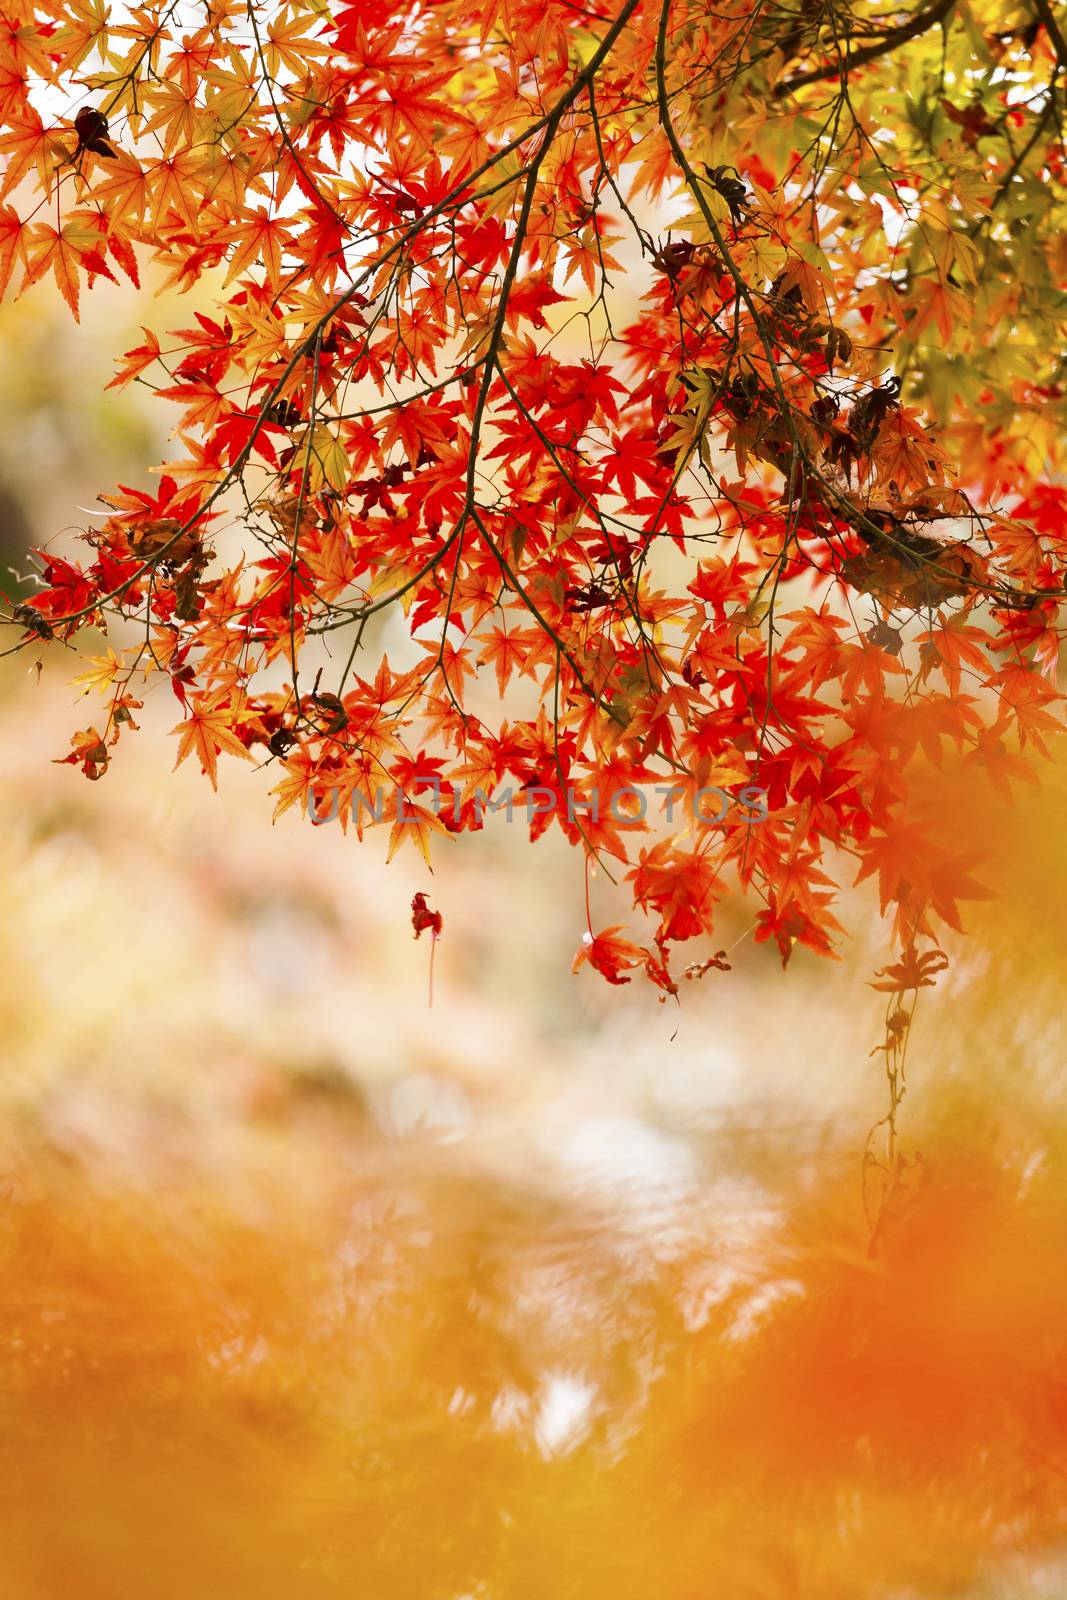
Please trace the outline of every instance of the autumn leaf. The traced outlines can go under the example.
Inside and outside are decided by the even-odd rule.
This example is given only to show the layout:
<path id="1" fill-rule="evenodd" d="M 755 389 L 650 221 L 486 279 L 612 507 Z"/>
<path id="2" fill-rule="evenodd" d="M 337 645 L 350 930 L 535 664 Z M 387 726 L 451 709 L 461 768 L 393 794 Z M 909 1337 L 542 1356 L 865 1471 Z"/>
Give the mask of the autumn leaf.
<path id="1" fill-rule="evenodd" d="M 246 221 L 226 229 L 225 236 L 226 243 L 235 245 L 223 287 L 227 286 L 251 264 L 262 264 L 270 281 L 277 281 L 280 275 L 282 255 L 288 239 L 288 228 L 282 220 L 272 216 L 265 207 L 257 206 Z"/>
<path id="2" fill-rule="evenodd" d="M 402 844 L 409 844 L 417 848 L 427 866 L 431 865 L 430 856 L 430 843 L 435 833 L 449 836 L 441 817 L 428 807 L 421 806 L 398 791 L 394 804 L 394 820 L 391 828 L 387 857 L 387 861 L 392 859 Z"/>
<path id="3" fill-rule="evenodd" d="M 920 954 L 910 945 L 899 962 L 893 963 L 878 971 L 877 976 L 884 980 L 880 982 L 871 982 L 870 987 L 886 993 L 903 993 L 923 987 L 934 987 L 938 974 L 946 970 L 949 964 L 947 956 L 941 950 L 929 950 Z"/>
<path id="4" fill-rule="evenodd" d="M 79 765 L 83 774 L 91 780 L 98 780 L 107 769 L 110 759 L 110 752 L 104 740 L 97 729 L 94 727 L 74 734 L 71 739 L 71 751 L 68 756 L 57 759 L 56 764 L 74 764 Z"/>
<path id="5" fill-rule="evenodd" d="M 123 357 L 123 364 L 117 374 L 105 387 L 109 388 L 122 388 L 158 360 L 160 355 L 160 344 L 155 334 L 147 328 L 143 328 L 145 343 L 126 352 Z"/>
<path id="6" fill-rule="evenodd" d="M 101 251 L 101 234 L 94 222 L 74 216 L 65 221 L 59 229 L 47 222 L 33 224 L 28 230 L 26 240 L 26 274 L 22 285 L 23 291 L 51 269 L 57 285 L 77 321 L 79 301 L 79 271 L 85 271 L 91 277 L 98 274 L 117 282 Z"/>
<path id="7" fill-rule="evenodd" d="M 423 931 L 429 929 L 434 940 L 441 936 L 443 923 L 441 912 L 430 909 L 425 893 L 415 893 L 412 902 L 412 921 L 415 939 L 418 939 Z"/>
<path id="8" fill-rule="evenodd" d="M 213 788 L 217 788 L 217 755 L 224 751 L 249 761 L 255 759 L 235 730 L 240 724 L 236 711 L 229 701 L 229 693 L 224 692 L 209 696 L 193 696 L 189 717 L 172 731 L 181 735 L 175 767 L 179 766 L 191 753 L 200 760 L 202 770 L 209 776 Z"/>
<path id="9" fill-rule="evenodd" d="M 577 973 L 586 961 L 613 985 L 627 984 L 632 980 L 626 974 L 629 970 L 644 964 L 647 954 L 645 950 L 630 941 L 617 937 L 621 930 L 621 924 L 606 929 L 597 936 L 585 934 L 572 963 L 572 971 Z"/>
<path id="10" fill-rule="evenodd" d="M 25 256 L 24 224 L 13 206 L 3 204 L 0 208 L 0 297 L 1 299 L 11 279 L 16 261 L 24 260 Z"/>
<path id="11" fill-rule="evenodd" d="M 68 154 L 56 129 L 48 129 L 34 108 L 27 104 L 22 109 L 5 117 L 0 137 L 0 157 L 6 157 L 5 171 L 0 184 L 0 200 L 10 193 L 20 181 L 32 171 L 36 172 L 39 188 L 48 190 L 56 163 Z"/>

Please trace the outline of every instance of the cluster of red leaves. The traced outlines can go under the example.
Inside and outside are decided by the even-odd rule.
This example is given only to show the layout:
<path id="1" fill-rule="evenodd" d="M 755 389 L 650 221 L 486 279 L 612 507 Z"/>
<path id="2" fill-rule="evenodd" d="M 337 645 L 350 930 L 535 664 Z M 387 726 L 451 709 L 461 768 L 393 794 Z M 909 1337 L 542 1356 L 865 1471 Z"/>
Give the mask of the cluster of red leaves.
<path id="1" fill-rule="evenodd" d="M 990 424 L 981 487 L 1025 484 L 1012 509 L 981 515 L 934 431 L 888 370 L 895 342 L 966 321 L 956 273 L 977 273 L 967 218 L 942 214 L 931 246 L 939 284 L 914 301 L 878 248 L 886 186 L 861 137 L 813 143 L 805 110 L 839 68 L 820 12 L 780 43 L 775 17 L 733 0 L 712 15 L 688 0 L 624 4 L 612 18 L 557 0 L 323 5 L 295 0 L 270 17 L 230 0 L 185 19 L 181 4 L 150 3 L 114 23 L 89 0 L 16 0 L 0 27 L 1 289 L 21 263 L 23 288 L 51 271 L 76 316 L 80 284 L 151 257 L 180 289 L 211 281 L 219 310 L 129 351 L 113 384 L 146 383 L 177 406 L 180 450 L 153 495 L 123 488 L 86 536 L 92 561 L 45 555 L 40 591 L 10 613 L 26 644 L 110 624 L 123 648 L 92 675 L 110 699 L 106 729 L 77 735 L 70 759 L 98 778 L 129 712 L 132 675 L 168 677 L 183 710 L 178 759 L 194 756 L 214 784 L 220 754 L 279 764 L 277 811 L 335 806 L 343 825 L 377 825 L 381 788 L 406 797 L 390 846 L 484 825 L 477 795 L 502 783 L 552 794 L 555 807 L 530 813 L 531 837 L 558 826 L 577 848 L 624 862 L 636 907 L 654 919 L 647 945 L 604 931 L 578 955 L 616 985 L 637 969 L 673 995 L 667 945 L 713 936 L 716 905 L 731 888 L 756 901 L 756 940 L 832 954 L 843 862 L 874 878 L 906 951 L 982 892 L 970 868 L 915 815 L 925 769 L 952 754 L 1006 787 L 1059 724 L 1052 682 L 1065 575 L 1065 490 L 1030 470 L 1001 420 Z M 1004 115 L 948 112 L 945 128 L 963 128 L 962 159 L 987 137 L 1007 142 L 973 180 L 995 195 L 1016 169 Z M 702 794 L 712 785 L 765 791 L 765 821 L 735 809 L 712 828 L 699 821 Z M 381 615 L 401 610 L 407 638 L 398 670 L 375 650 Z M 669 794 L 666 820 L 647 817 L 634 796 L 656 783 Z M 239 558 L 217 553 L 210 526 L 220 517 L 239 530 Z M 585 354 L 570 353 L 557 335 L 565 317 L 584 318 Z M 983 427 L 981 404 L 945 423 L 956 442 Z M 1019 71 L 1045 68 L 1049 41 L 1017 45 Z M 668 190 L 689 209 L 665 231 L 658 204 Z M 1051 131 L 1033 156 L 1063 185 Z M 337 646 L 309 688 L 305 661 Z M 887 33 L 885 61 L 919 34 Z M 441 930 L 417 903 L 414 928 Z M 953 24 L 952 49 L 976 49 Z"/>

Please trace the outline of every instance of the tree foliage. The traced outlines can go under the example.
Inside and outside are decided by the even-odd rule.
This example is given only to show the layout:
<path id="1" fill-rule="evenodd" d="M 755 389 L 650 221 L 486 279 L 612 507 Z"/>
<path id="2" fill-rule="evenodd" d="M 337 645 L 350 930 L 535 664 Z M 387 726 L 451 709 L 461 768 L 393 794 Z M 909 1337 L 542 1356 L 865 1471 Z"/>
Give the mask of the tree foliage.
<path id="1" fill-rule="evenodd" d="M 181 706 L 178 752 L 216 781 L 220 759 L 265 764 L 281 811 L 335 808 L 344 825 L 391 827 L 393 848 L 484 825 L 478 794 L 506 782 L 553 798 L 529 817 L 625 877 L 648 931 L 592 930 L 581 957 L 614 983 L 641 969 L 665 994 L 678 992 L 673 946 L 713 938 L 717 903 L 736 890 L 752 898 L 757 940 L 832 954 L 840 885 L 872 878 L 900 949 L 878 986 L 896 997 L 929 981 L 939 932 L 982 887 L 929 816 L 927 774 L 948 761 L 1007 791 L 1059 726 L 1054 678 L 1067 557 L 1061 428 L 1067 392 L 1064 101 L 1067 41 L 1048 0 L 936 0 L 928 6 L 626 0 L 614 11 L 570 0 L 305 0 L 265 7 L 228 0 L 106 7 L 102 0 L 5 0 L 0 19 L 0 281 L 19 293 L 51 274 L 76 318 L 96 278 L 142 278 L 212 300 L 162 342 L 151 332 L 122 358 L 113 386 L 142 383 L 176 408 L 175 449 L 152 489 L 109 489 L 79 548 L 41 550 L 38 592 L 5 610 L 21 649 L 79 640 L 106 708 L 66 758 L 98 779 L 134 720 L 145 680 L 167 679 Z M 712 787 L 765 792 L 767 817 L 736 806 L 711 826 L 702 808 Z M 403 795 L 403 815 L 373 820 L 381 788 Z M 725 963 L 702 951 L 691 975 Z M 666 813 L 642 812 L 656 786 Z"/>

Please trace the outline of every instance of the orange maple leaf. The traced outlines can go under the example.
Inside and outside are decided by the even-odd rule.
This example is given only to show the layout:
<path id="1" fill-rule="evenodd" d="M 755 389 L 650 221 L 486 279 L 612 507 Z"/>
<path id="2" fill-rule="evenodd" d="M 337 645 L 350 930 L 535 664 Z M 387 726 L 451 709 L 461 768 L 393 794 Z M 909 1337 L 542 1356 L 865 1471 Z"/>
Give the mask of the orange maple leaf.
<path id="1" fill-rule="evenodd" d="M 207 698 L 199 697 L 194 700 L 191 715 L 171 731 L 181 735 L 175 769 L 193 752 L 199 757 L 203 771 L 209 776 L 213 788 L 217 788 L 217 754 L 224 750 L 243 759 L 254 762 L 254 758 L 235 730 L 235 724 L 238 720 L 237 712 L 230 703 L 230 691 L 226 689 Z"/>
<path id="2" fill-rule="evenodd" d="M 98 219 L 71 214 L 58 230 L 50 223 L 35 223 L 30 230 L 26 250 L 26 274 L 22 286 L 23 290 L 43 276 L 49 269 L 53 271 L 57 285 L 77 321 L 79 317 L 79 269 L 86 271 L 90 278 L 98 274 L 117 282 L 102 252 L 102 235 Z"/>

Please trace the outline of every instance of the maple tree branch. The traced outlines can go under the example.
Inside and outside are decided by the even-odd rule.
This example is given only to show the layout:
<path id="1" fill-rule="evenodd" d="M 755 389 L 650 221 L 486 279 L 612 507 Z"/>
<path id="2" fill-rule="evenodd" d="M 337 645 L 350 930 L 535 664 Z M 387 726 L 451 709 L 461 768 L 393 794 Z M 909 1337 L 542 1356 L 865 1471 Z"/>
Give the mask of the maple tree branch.
<path id="1" fill-rule="evenodd" d="M 819 478 L 793 424 L 789 406 L 770 340 L 749 286 L 740 272 L 720 226 L 709 205 L 702 186 L 680 142 L 671 117 L 666 82 L 666 39 L 672 0 L 663 0 L 657 37 L 655 59 L 660 120 L 676 160 L 732 279 L 738 296 L 745 304 L 761 344 L 779 404 L 782 419 L 789 428 L 796 448 L 804 464 Z"/>
<path id="2" fill-rule="evenodd" d="M 569 648 L 522 586 L 476 510 L 471 515 L 478 530 L 497 563 L 505 580 L 553 643 L 573 671 L 580 686 L 591 701 L 605 711 L 617 723 L 625 727 L 626 720 L 618 709 L 600 695 L 588 682 Z"/>
<path id="3" fill-rule="evenodd" d="M 296 580 L 299 570 L 299 543 L 302 519 L 308 487 L 312 451 L 314 447 L 322 341 L 321 332 L 315 341 L 311 395 L 306 433 L 303 440 L 304 459 L 296 505 L 289 563 L 289 634 L 293 695 L 299 719 L 300 711 L 296 641 Z"/>
<path id="4" fill-rule="evenodd" d="M 415 401 L 443 391 L 473 373 L 484 364 L 485 356 L 469 358 L 462 366 L 447 377 L 425 385 L 411 394 L 378 404 L 350 411 L 336 411 L 331 415 L 334 421 L 353 420 L 381 414 L 401 408 Z"/>
<path id="5" fill-rule="evenodd" d="M 586 89 L 640 0 L 627 0 L 615 23 L 585 69 L 536 128 L 543 136 L 526 172 L 523 198 L 505 272 L 499 289 L 497 309 L 484 358 L 484 367 L 471 424 L 465 502 L 444 549 L 459 539 L 461 549 L 456 558 L 458 564 L 462 551 L 462 538 L 468 519 L 473 521 L 518 595 L 565 656 L 583 687 L 590 693 L 580 670 L 565 646 L 519 584 L 478 515 L 475 502 L 475 485 L 481 429 L 494 376 L 499 370 L 499 354 L 507 318 L 510 294 L 516 278 L 524 247 L 540 169 L 567 109 Z"/>
<path id="6" fill-rule="evenodd" d="M 651 651 L 661 669 L 666 671 L 658 649 L 647 633 L 641 613 L 636 588 L 631 592 L 622 573 L 621 563 L 607 525 L 609 519 L 618 522 L 625 533 L 632 536 L 638 533 L 622 519 L 604 512 L 579 484 L 560 457 L 558 450 L 516 392 L 504 370 L 500 366 L 499 373 L 513 401 L 543 446 L 564 480 L 589 511 L 602 532 L 618 577 L 620 595 L 636 624 L 646 659 Z"/>
<path id="7" fill-rule="evenodd" d="M 58 626 L 87 618 L 122 596 L 157 565 L 237 478 L 248 461 L 270 412 L 301 360 L 312 355 L 317 340 L 339 310 L 357 296 L 375 273 L 403 249 L 481 177 L 542 130 L 555 129 L 568 109 L 593 80 L 641 0 L 627 1 L 587 64 L 549 112 L 545 113 L 484 161 L 477 169 L 454 184 L 440 200 L 423 212 L 388 247 L 366 264 L 354 281 L 313 324 L 262 403 L 249 435 L 227 472 L 190 518 L 123 582 L 85 606 L 49 621 Z M 538 167 L 552 139 L 543 142 L 537 161 Z M 392 598 L 399 598 L 411 585 L 406 583 Z M 387 601 L 370 608 L 378 611 Z M 432 570 L 433 562 L 424 571 Z"/>
<path id="8" fill-rule="evenodd" d="M 845 78 L 850 71 L 894 50 L 918 37 L 946 18 L 954 8 L 955 0 L 936 0 L 935 4 L 916 14 L 912 20 L 887 34 L 877 41 L 852 52 L 823 67 L 808 70 L 776 84 L 772 92 L 775 98 L 782 98 L 810 84 L 835 78 Z M 1044 4 L 1047 0 L 1035 0 L 1035 4 Z"/>
<path id="9" fill-rule="evenodd" d="M 591 121 L 602 172 L 611 189 L 618 201 L 621 209 L 630 222 L 641 246 L 643 252 L 652 245 L 651 235 L 643 228 L 628 204 L 608 163 L 603 144 L 600 122 L 596 104 L 595 83 L 591 80 L 588 86 L 588 93 Z"/>
<path id="10" fill-rule="evenodd" d="M 330 203 L 323 198 L 318 188 L 312 181 L 286 127 L 274 93 L 274 85 L 265 60 L 260 32 L 256 18 L 255 0 L 248 0 L 246 11 L 253 32 L 256 49 L 274 116 L 283 144 L 310 189 L 318 198 L 319 203 L 331 214 L 336 222 L 347 232 L 349 228 L 345 220 Z"/>
<path id="11" fill-rule="evenodd" d="M 1034 9 L 1044 29 L 1061 67 L 1067 68 L 1067 39 L 1056 18 L 1049 0 L 1033 0 Z"/>
<path id="12" fill-rule="evenodd" d="M 1050 84 L 1048 102 L 1041 114 L 1035 121 L 1035 126 L 1027 142 L 1013 159 L 1008 169 L 999 180 L 996 190 L 990 200 L 987 212 L 977 217 L 968 230 L 968 236 L 974 238 L 992 221 L 994 212 L 1010 191 L 1015 179 L 1042 135 L 1046 124 L 1053 117 L 1055 110 L 1055 80 L 1058 69 L 1053 74 L 1053 80 Z"/>
<path id="13" fill-rule="evenodd" d="M 663 0 L 657 37 L 655 60 L 660 120 L 678 164 L 733 281 L 739 298 L 745 303 L 760 341 L 778 402 L 780 418 L 789 430 L 800 462 L 821 493 L 866 541 L 874 540 L 889 547 L 908 567 L 919 568 L 954 584 L 960 576 L 929 555 L 892 536 L 864 510 L 856 505 L 819 471 L 796 428 L 767 331 L 748 284 L 738 268 L 722 230 L 707 201 L 704 190 L 678 138 L 670 112 L 666 81 L 666 39 L 672 0 Z M 969 590 L 995 599 L 1009 608 L 1027 591 L 1011 589 L 1010 585 L 985 583 L 976 578 L 970 581 Z M 1047 599 L 1053 591 L 1035 591 Z"/>
<path id="14" fill-rule="evenodd" d="M 0 207 L 0 279 L 35 283 L 49 269 L 76 316 L 79 280 L 106 274 L 109 252 L 135 282 L 143 246 L 186 288 L 227 262 L 176 363 L 155 337 L 125 355 L 120 375 L 182 401 L 183 459 L 162 464 L 165 489 L 100 499 L 114 513 L 82 534 L 95 562 L 40 561 L 37 606 L 7 603 L 22 648 L 86 617 L 121 634 L 117 655 L 84 676 L 111 698 L 106 729 L 75 734 L 71 760 L 96 779 L 130 714 L 132 675 L 156 668 L 186 708 L 179 759 L 196 754 L 214 784 L 217 755 L 266 747 L 286 768 L 280 807 L 335 800 L 350 817 L 379 774 L 402 794 L 430 763 L 459 799 L 492 773 L 593 793 L 675 770 L 690 801 L 717 767 L 767 780 L 766 832 L 735 816 L 721 849 L 677 826 L 631 873 L 634 907 L 660 915 L 646 974 L 673 996 L 665 943 L 708 933 L 725 868 L 762 904 L 756 938 L 832 953 L 830 852 L 855 858 L 912 943 L 928 911 L 954 926 L 948 852 L 906 825 L 913 753 L 952 741 L 998 785 L 1027 771 L 1001 735 L 1042 746 L 1066 575 L 1055 494 L 1033 495 L 1041 456 L 1058 471 L 1059 372 L 1044 386 L 977 357 L 978 318 L 998 308 L 993 347 L 1019 331 L 1034 350 L 1058 350 L 1054 303 L 1025 289 L 1057 274 L 1064 23 L 1056 0 L 1021 0 L 1001 53 L 1013 92 L 993 110 L 998 75 L 951 0 L 744 0 L 740 5 L 636 10 L 635 0 L 563 0 L 562 10 L 450 0 L 412 12 L 407 0 L 383 0 L 370 28 L 361 8 L 323 6 L 279 21 L 247 0 L 215 8 L 194 45 L 161 27 L 173 0 L 159 0 L 116 27 L 81 0 L 50 0 L 57 31 L 0 39 L 2 193 L 24 177 L 55 206 L 54 226 Z M 55 140 L 33 101 L 47 91 L 101 95 L 74 118 L 79 150 L 53 171 Z M 414 666 L 360 673 L 377 612 L 399 607 Z M 109 105 L 128 110 L 132 145 L 109 171 L 81 159 Z M 633 838 L 575 817 L 559 824 L 571 844 L 628 858 Z M 594 965 L 615 983 L 643 957 L 628 941 L 596 936 Z M 465 713 L 461 686 L 485 667 L 497 677 L 499 718 Z M 947 458 L 963 455 L 989 503 L 1020 489 L 1016 513 L 975 511 Z M 686 243 L 656 239 L 658 196 L 683 184 Z M 989 228 L 985 254 L 967 241 L 1006 196 L 1016 222 Z M 760 142 L 764 129 L 808 105 L 796 140 Z M 343 629 L 336 665 L 306 664 L 331 629 Z M 902 400 L 912 358 L 930 384 L 916 409 Z M 904 1087 L 904 1049 L 897 1026 L 885 1058 Z M 917 115 L 904 69 L 920 71 L 929 92 Z M 79 52 L 91 42 L 106 69 L 85 77 Z M 925 303 L 927 260 L 937 269 L 943 297 Z M 878 134 L 851 103 L 862 80 Z M 961 382 L 935 385 L 933 349 Z M 342 668 L 338 694 L 319 693 L 322 672 Z M 785 607 L 810 582 L 818 609 Z M 627 236 L 625 265 L 607 253 L 616 230 Z M 49 65 L 23 73 L 26 40 Z M 934 137 L 939 111 L 965 132 Z M 907 283 L 885 279 L 906 254 Z M 994 132 L 993 160 L 975 150 Z"/>
<path id="15" fill-rule="evenodd" d="M 123 95 L 125 85 L 133 89 L 133 101 L 136 106 L 136 78 L 140 68 L 146 57 L 150 57 L 152 50 L 163 34 L 167 24 L 180 4 L 180 0 L 173 0 L 148 38 L 142 49 L 126 72 L 116 79 L 120 86 L 102 108 L 101 114 L 108 118 Z"/>

